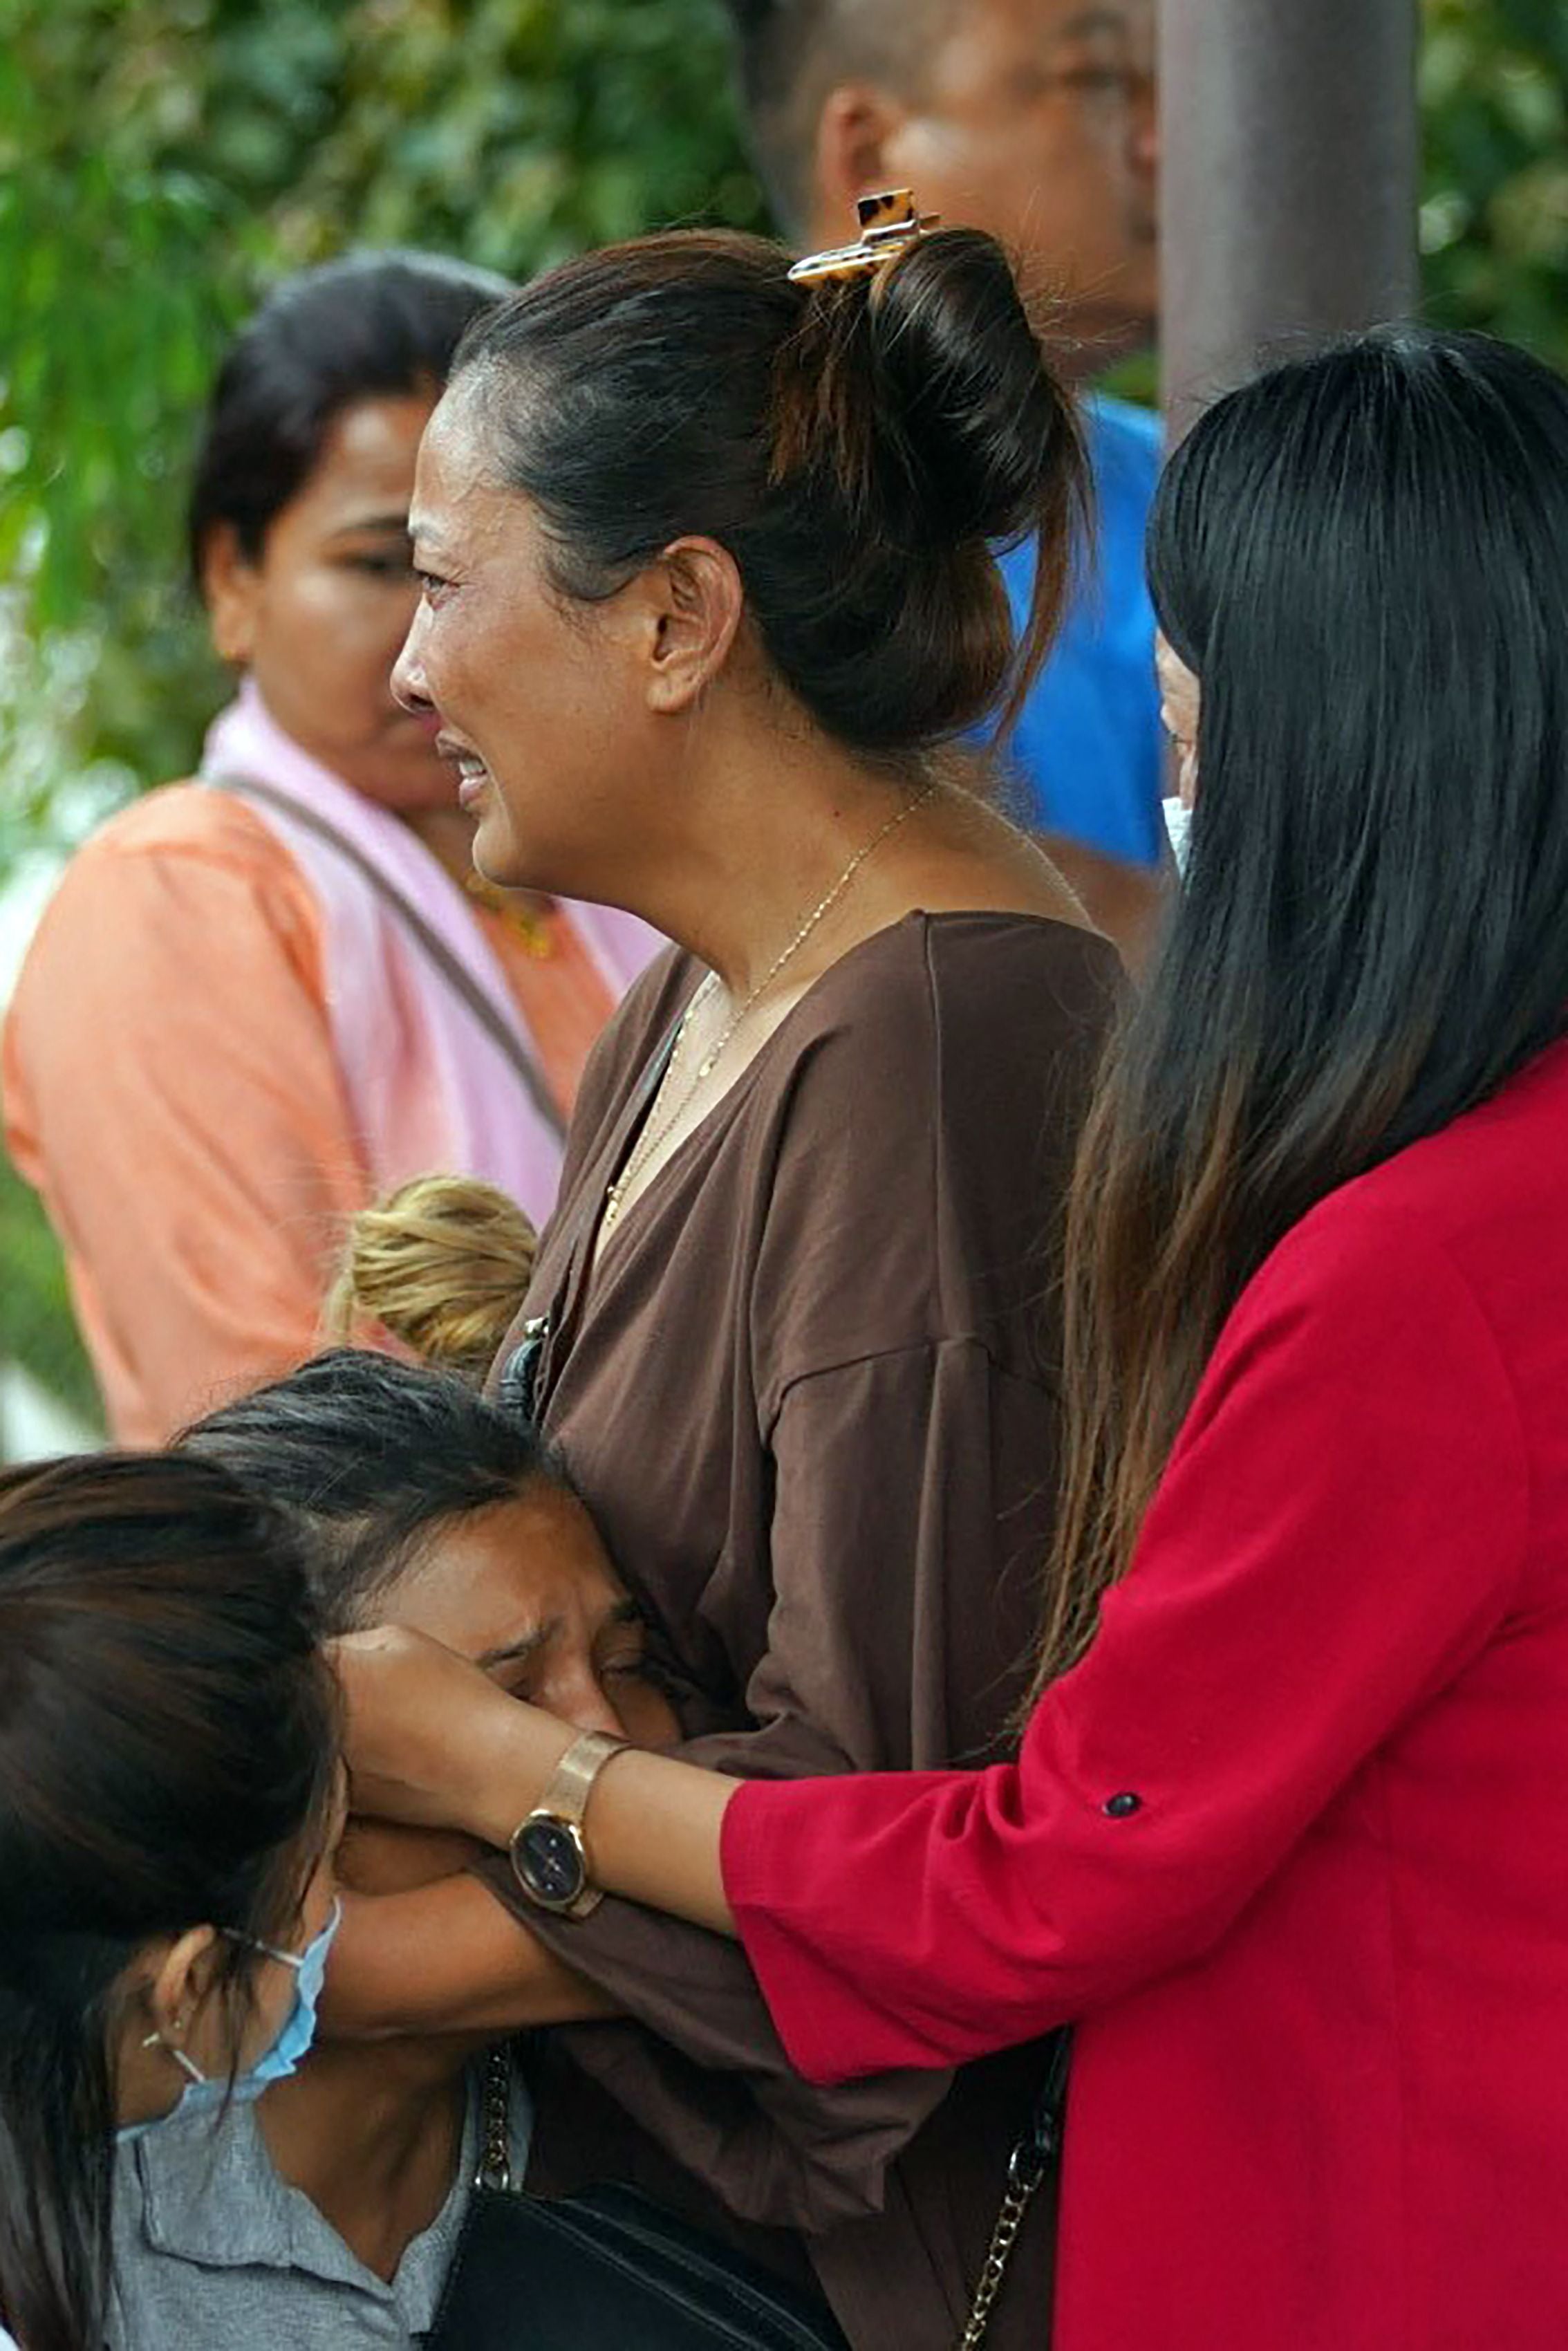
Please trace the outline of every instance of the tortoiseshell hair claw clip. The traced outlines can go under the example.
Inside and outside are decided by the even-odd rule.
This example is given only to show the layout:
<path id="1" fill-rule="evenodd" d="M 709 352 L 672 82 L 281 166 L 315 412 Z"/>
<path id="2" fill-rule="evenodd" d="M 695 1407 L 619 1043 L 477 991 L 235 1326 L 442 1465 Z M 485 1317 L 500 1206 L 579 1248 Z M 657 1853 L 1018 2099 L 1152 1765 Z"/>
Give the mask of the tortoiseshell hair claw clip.
<path id="1" fill-rule="evenodd" d="M 895 189 L 864 195 L 857 200 L 857 221 L 862 234 L 857 243 L 806 256 L 789 270 L 789 280 L 810 284 L 849 279 L 873 273 L 904 248 L 939 224 L 940 214 L 918 215 L 911 189 Z"/>

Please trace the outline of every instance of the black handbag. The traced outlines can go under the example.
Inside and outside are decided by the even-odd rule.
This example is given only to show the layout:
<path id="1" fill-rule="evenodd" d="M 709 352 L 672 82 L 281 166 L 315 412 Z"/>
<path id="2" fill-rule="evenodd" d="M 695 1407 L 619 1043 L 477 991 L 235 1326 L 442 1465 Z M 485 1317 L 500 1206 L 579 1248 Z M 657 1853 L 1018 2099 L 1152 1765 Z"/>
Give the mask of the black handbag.
<path id="1" fill-rule="evenodd" d="M 482 2151 L 462 2229 L 426 2351 L 850 2351 L 827 2308 L 716 2239 L 705 2235 L 629 2188 L 607 2187 L 554 2200 L 513 2191 L 508 2158 L 509 2060 L 499 2049 L 486 2062 Z"/>
<path id="2" fill-rule="evenodd" d="M 484 2153 L 426 2351 L 852 2351 L 827 2307 L 628 2188 L 608 2187 L 554 2200 L 513 2191 L 507 2157 L 508 2062 L 497 2051 L 486 2066 Z M 1069 2036 L 1058 2034 L 1048 2073 L 1028 2126 L 1013 2152 L 996 2228 L 959 2346 L 965 2351 L 982 2344 L 1022 2219 L 1059 2150 Z"/>
<path id="3" fill-rule="evenodd" d="M 831 2315 L 777 2277 L 627 2189 L 606 2188 L 554 2201 L 483 2188 L 475 2189 L 427 2351 L 849 2351 Z"/>

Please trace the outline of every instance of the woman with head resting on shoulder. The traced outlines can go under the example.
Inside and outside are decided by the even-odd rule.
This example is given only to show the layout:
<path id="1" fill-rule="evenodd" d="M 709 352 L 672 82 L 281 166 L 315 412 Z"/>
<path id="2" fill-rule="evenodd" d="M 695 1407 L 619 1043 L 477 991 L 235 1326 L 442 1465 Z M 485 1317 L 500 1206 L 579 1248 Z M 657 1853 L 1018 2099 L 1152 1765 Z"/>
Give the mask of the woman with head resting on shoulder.
<path id="1" fill-rule="evenodd" d="M 423 442 L 412 517 L 423 600 L 395 682 L 457 758 L 479 866 L 492 880 L 629 906 L 679 944 L 639 981 L 599 1048 L 573 1123 L 560 1205 L 542 1240 L 502 1387 L 554 1443 L 681 1680 L 683 1727 L 707 1757 L 747 1775 L 949 1764 L 1000 1752 L 1036 1610 L 1037 1562 L 1052 1528 L 1059 1363 L 1055 1217 L 1118 980 L 1118 965 L 1038 852 L 969 790 L 953 743 L 1021 689 L 1054 625 L 1083 495 L 1078 430 L 997 246 L 981 234 L 941 229 L 883 241 L 848 279 L 806 282 L 775 245 L 722 232 L 663 235 L 572 260 L 476 324 Z M 561 2037 L 664 2149 L 670 2190 L 773 2229 L 775 2259 L 815 2277 L 856 2346 L 896 2351 L 945 2334 L 974 2287 L 1045 2054 L 1031 2050 L 960 2075 L 819 2096 L 794 2081 L 737 1954 L 621 1903 L 565 1916 L 493 1861 L 489 1880 L 537 1937 L 634 2021 Z M 619 2137 L 591 2127 L 598 2103 L 565 2089 L 540 2103 L 562 2181 L 615 2176 Z M 1016 650 L 994 546 L 1031 532 L 1044 548 L 1032 628 Z M 1051 2239 L 1041 2213 L 1018 2256 L 1042 2292 Z"/>
<path id="2" fill-rule="evenodd" d="M 328 1858 L 342 1820 L 337 1697 L 319 1655 L 318 1618 L 296 1532 L 279 1511 L 207 1461 L 106 1455 L 0 1476 L 0 2325 L 26 2351 L 99 2351 L 116 2318 L 110 2262 L 114 2166 L 189 2129 L 205 2131 L 226 2103 L 233 2116 L 294 2069 L 308 2046 L 336 1914 Z"/>
<path id="3" fill-rule="evenodd" d="M 322 2012 L 322 2041 L 301 2069 L 259 2101 L 143 2137 L 121 2150 L 114 2194 L 116 2304 L 110 2351 L 184 2343 L 313 2351 L 423 2342 L 431 2329 L 468 2208 L 468 2191 L 498 2078 L 514 2176 L 522 2180 L 532 2127 L 532 2098 L 486 2016 L 500 1991 L 502 2026 L 520 1970 L 529 1969 L 536 2018 L 591 2009 L 592 1993 L 537 1949 L 465 1865 L 475 1850 L 466 1841 L 352 1818 L 335 1858 L 344 1915 Z M 579 1502 L 537 1436 L 453 1377 L 364 1352 L 335 1352 L 217 1413 L 182 1436 L 177 1458 L 214 1464 L 300 1525 L 324 1629 L 340 1634 L 386 1620 L 437 1639 L 481 1666 L 508 1699 L 531 1698 L 586 1729 L 661 1745 L 677 1730 L 641 1620 Z M 464 2011 L 465 2032 L 391 2031 L 413 1984 Z M 381 2037 L 355 2039 L 354 1991 L 375 2001 Z"/>
<path id="4" fill-rule="evenodd" d="M 490 1179 L 540 1221 L 555 1200 L 567 1117 L 591 1040 L 657 942 L 632 917 L 535 892 L 509 901 L 471 892 L 471 829 L 430 722 L 399 708 L 389 677 L 414 602 L 406 525 L 416 450 L 461 332 L 507 288 L 493 275 L 429 255 L 359 253 L 278 284 L 226 352 L 205 417 L 188 509 L 191 559 L 218 653 L 238 674 L 238 695 L 209 729 L 196 781 L 151 793 L 115 818 L 77 856 L 44 918 L 20 977 L 4 1037 L 6 1147 L 43 1196 L 68 1256 L 75 1301 L 115 1434 L 124 1442 L 157 1442 L 217 1397 L 286 1368 L 312 1351 L 325 1270 L 346 1217 L 430 1165 Z"/>
<path id="5" fill-rule="evenodd" d="M 1194 812 L 1186 882 L 1159 967 L 1111 1059 L 1080 1162 L 1070 1223 L 1066 1486 L 1030 1715 L 1018 1759 L 989 1770 L 744 1787 L 672 1761 L 614 1755 L 585 1808 L 586 1882 L 741 1935 L 788 2050 L 814 2079 L 965 2061 L 1071 2022 L 1054 2341 L 1060 2351 L 1560 2351 L 1568 2314 L 1568 1880 L 1560 1826 L 1568 1732 L 1568 387 L 1532 358 L 1481 338 L 1396 326 L 1281 368 L 1214 406 L 1170 463 L 1149 549 L 1166 702 Z M 381 1635 L 350 1650 L 350 1764 L 360 1798 L 504 1842 L 538 1800 L 572 1734 L 524 1708 L 503 1714 L 455 1660 Z M 884 1585 L 905 1565 L 892 1529 L 866 1531 Z"/>

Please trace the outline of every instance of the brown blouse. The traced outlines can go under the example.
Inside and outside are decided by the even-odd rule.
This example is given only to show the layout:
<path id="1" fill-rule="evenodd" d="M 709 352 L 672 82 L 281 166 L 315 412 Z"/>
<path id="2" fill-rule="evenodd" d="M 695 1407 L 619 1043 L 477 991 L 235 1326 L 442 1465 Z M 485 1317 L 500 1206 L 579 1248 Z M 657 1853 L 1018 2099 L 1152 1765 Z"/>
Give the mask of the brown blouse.
<path id="1" fill-rule="evenodd" d="M 1099 936 L 1033 915 L 955 913 L 910 916 L 856 946 L 816 982 L 707 1118 L 631 1205 L 586 1284 L 591 1235 L 608 1182 L 624 1161 L 663 1050 L 700 974 L 674 952 L 638 982 L 590 1062 L 570 1135 L 559 1210 L 544 1238 L 524 1316 L 551 1318 L 537 1390 L 547 1426 L 668 1653 L 695 1757 L 750 1776 L 925 1767 L 995 1758 L 1023 1681 L 1054 1503 L 1058 1346 L 1053 1263 L 1057 1220 L 1090 1079 L 1119 987 L 1115 956 Z M 741 2219 L 805 2231 L 812 2265 L 857 2351 L 936 2351 L 956 2335 L 997 2214 L 1009 2153 L 1042 2074 L 1040 2050 L 1019 2051 L 953 2076 L 903 2074 L 824 2093 L 792 2075 L 739 1949 L 688 1927 L 612 1899 L 580 1923 L 519 1915 L 639 2021 L 563 2034 L 539 2121 L 540 2164 L 553 2185 L 629 2169 L 631 2139 L 606 2147 L 592 2123 L 600 2095 L 563 2087 L 562 2053 L 620 2102 L 666 2156 L 636 2165 L 643 2185 L 700 2210 L 693 2177 Z M 1027 2228 L 991 2346 L 1040 2345 L 1049 2302 L 1049 2228 Z M 489 1881 L 518 1901 L 503 1864 Z"/>

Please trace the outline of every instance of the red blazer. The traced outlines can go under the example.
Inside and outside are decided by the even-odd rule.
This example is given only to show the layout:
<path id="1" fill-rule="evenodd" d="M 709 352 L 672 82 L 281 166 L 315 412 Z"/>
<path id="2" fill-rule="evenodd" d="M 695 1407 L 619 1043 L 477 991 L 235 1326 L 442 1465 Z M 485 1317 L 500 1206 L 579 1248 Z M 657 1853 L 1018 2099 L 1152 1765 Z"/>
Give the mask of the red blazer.
<path id="1" fill-rule="evenodd" d="M 1553 1047 L 1488 1105 L 1324 1201 L 1276 1249 L 1228 1322 L 1092 1651 L 1040 1703 L 1014 1767 L 741 1788 L 726 1822 L 726 1885 L 782 2037 L 813 2077 L 956 2062 L 1070 2019 L 1078 2022 L 1066 2131 L 1055 2341 L 1059 2351 L 1563 2351 L 1568 2343 L 1568 1046 Z"/>

